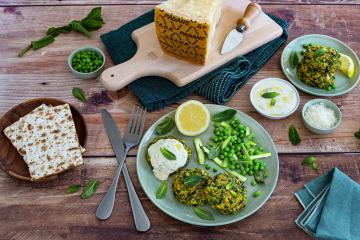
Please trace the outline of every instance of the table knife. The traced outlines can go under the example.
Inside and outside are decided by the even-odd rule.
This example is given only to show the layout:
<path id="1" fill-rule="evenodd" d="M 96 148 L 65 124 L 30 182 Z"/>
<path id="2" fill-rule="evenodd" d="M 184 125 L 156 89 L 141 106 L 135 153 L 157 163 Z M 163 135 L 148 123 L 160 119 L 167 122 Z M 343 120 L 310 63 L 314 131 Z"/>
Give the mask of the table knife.
<path id="1" fill-rule="evenodd" d="M 221 50 L 221 55 L 225 54 L 230 52 L 238 46 L 240 45 L 243 40 L 244 36 L 243 35 L 244 31 L 245 31 L 251 27 L 251 25 L 252 21 L 258 17 L 262 12 L 260 5 L 259 5 L 255 3 L 250 3 L 245 10 L 243 17 L 238 20 L 237 22 L 237 26 L 232 30 L 228 33 L 227 37 L 226 37 Z"/>
<path id="2" fill-rule="evenodd" d="M 119 163 L 117 171 L 110 187 L 108 191 L 105 195 L 98 207 L 96 213 L 96 217 L 101 220 L 104 220 L 110 217 L 113 209 L 115 198 L 116 190 L 121 171 L 122 168 L 126 159 L 124 155 L 125 154 L 124 145 L 123 141 L 121 137 L 120 132 L 115 122 L 108 111 L 104 109 L 101 109 L 101 113 L 106 131 L 114 152 Z"/>

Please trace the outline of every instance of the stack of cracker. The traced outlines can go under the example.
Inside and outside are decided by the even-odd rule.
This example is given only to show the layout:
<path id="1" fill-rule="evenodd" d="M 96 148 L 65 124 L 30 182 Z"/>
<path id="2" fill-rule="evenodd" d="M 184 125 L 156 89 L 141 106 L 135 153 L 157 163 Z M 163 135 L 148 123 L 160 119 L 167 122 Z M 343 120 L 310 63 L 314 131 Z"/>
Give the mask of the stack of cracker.
<path id="1" fill-rule="evenodd" d="M 12 143 L 24 160 L 28 166 L 31 178 L 34 181 L 39 180 L 48 176 L 60 173 L 72 167 L 83 164 L 82 154 L 85 150 L 80 146 L 70 108 L 68 104 L 61 105 L 53 107 L 43 104 L 25 116 L 21 118 L 16 122 L 4 129 L 4 133 Z"/>

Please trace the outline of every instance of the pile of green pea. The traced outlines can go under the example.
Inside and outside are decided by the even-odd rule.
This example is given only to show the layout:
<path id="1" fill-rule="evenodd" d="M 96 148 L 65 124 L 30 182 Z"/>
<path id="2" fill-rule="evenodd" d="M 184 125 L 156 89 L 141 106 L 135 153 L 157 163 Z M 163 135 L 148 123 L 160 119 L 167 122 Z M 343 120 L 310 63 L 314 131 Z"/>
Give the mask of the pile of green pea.
<path id="1" fill-rule="evenodd" d="M 227 122 L 215 123 L 214 136 L 210 138 L 212 141 L 209 145 L 219 145 L 220 152 L 218 156 L 223 162 L 223 167 L 238 171 L 242 176 L 254 176 L 254 179 L 250 184 L 254 186 L 259 182 L 255 180 L 260 178 L 265 179 L 268 175 L 266 168 L 266 163 L 258 159 L 250 160 L 250 156 L 256 155 L 264 153 L 264 149 L 262 146 L 258 146 L 254 141 L 255 135 L 250 132 L 250 128 L 241 123 L 236 117 L 228 123 Z M 230 136 L 230 140 L 224 149 L 221 149 L 221 144 Z"/>
<path id="2" fill-rule="evenodd" d="M 101 67 L 103 63 L 103 57 L 96 52 L 94 51 L 82 51 L 75 54 L 72 60 L 72 66 L 76 71 L 84 73 L 89 73 L 95 71 Z"/>

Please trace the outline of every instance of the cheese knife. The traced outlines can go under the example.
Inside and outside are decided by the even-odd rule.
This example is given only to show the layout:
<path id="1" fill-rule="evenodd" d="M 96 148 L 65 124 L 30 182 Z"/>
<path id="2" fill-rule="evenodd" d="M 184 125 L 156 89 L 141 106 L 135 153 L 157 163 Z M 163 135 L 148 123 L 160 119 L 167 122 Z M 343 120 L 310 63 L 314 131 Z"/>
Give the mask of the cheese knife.
<path id="1" fill-rule="evenodd" d="M 251 27 L 251 25 L 252 21 L 258 17 L 262 12 L 260 5 L 256 3 L 250 3 L 246 8 L 243 17 L 241 18 L 237 21 L 237 25 L 234 29 L 229 32 L 223 44 L 221 51 L 221 55 L 223 55 L 230 52 L 238 46 L 240 45 L 243 40 L 244 36 L 243 35 L 244 31 L 245 31 Z"/>

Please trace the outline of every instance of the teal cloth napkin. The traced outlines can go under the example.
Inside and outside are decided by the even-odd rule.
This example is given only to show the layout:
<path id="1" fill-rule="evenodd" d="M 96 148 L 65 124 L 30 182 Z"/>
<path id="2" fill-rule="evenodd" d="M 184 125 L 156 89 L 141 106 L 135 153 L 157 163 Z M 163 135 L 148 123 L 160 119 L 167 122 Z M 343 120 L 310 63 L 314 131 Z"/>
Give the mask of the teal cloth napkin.
<path id="1" fill-rule="evenodd" d="M 170 81 L 164 78 L 156 76 L 149 76 L 141 78 L 130 84 L 129 87 L 147 109 L 152 110 L 158 109 L 179 101 L 195 92 L 200 95 L 205 97 L 217 104 L 222 104 L 230 100 L 234 95 L 252 76 L 258 72 L 261 68 L 286 41 L 288 36 L 287 29 L 288 25 L 286 21 L 269 14 L 268 15 L 283 28 L 283 35 L 243 56 L 238 57 L 200 78 L 190 83 L 183 87 L 178 87 Z M 136 52 L 137 48 L 135 43 L 131 37 L 131 33 L 137 29 L 152 22 L 154 18 L 154 11 L 150 11 L 115 30 L 101 36 L 102 41 L 106 47 L 114 63 L 119 64 L 129 60 Z"/>
<path id="2" fill-rule="evenodd" d="M 296 220 L 295 223 L 301 228 L 313 237 L 320 240 L 360 240 L 360 228 L 358 225 L 360 222 L 360 185 L 338 169 L 335 168 L 330 171 L 306 184 L 304 188 L 295 193 L 295 195 L 305 209 Z"/>

